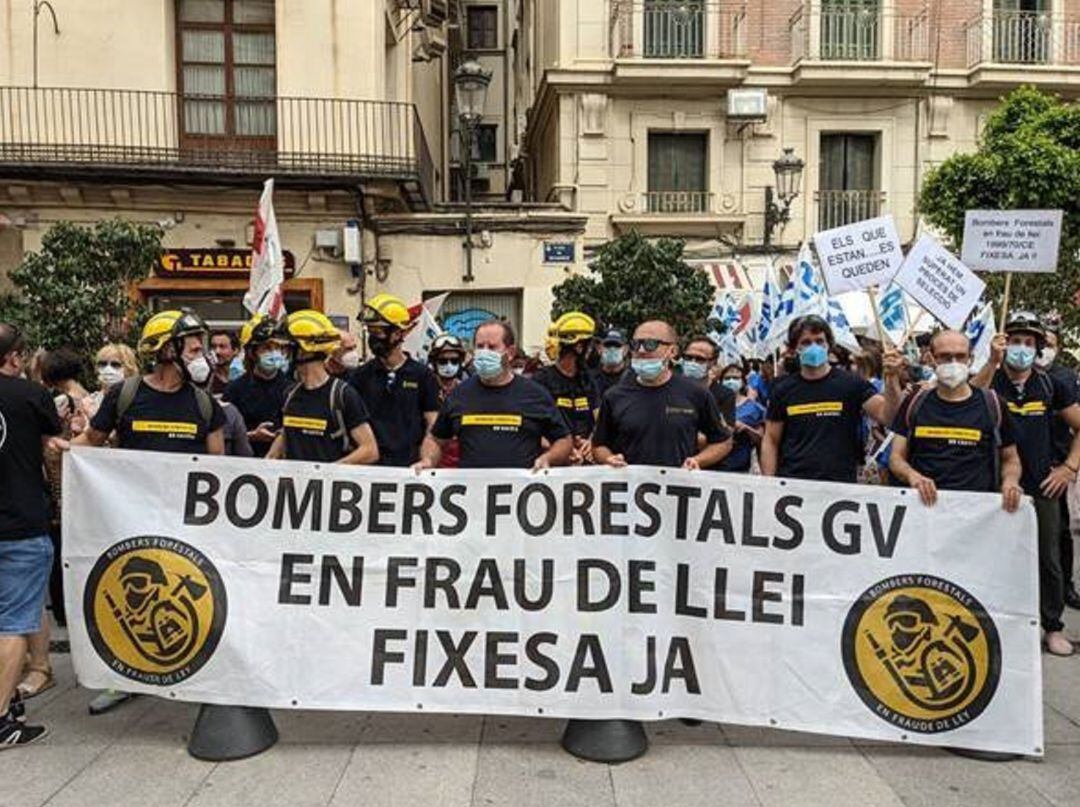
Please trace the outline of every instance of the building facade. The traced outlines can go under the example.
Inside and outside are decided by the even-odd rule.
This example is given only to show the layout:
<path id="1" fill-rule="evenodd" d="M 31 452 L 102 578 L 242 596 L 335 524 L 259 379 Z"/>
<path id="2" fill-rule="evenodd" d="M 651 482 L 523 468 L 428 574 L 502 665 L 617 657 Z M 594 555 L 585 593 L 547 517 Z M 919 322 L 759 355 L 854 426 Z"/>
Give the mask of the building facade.
<path id="1" fill-rule="evenodd" d="M 563 265 L 544 267 L 544 242 L 578 240 L 585 220 L 556 206 L 487 205 L 476 210 L 472 279 L 466 279 L 463 215 L 454 183 L 456 163 L 452 73 L 472 35 L 477 56 L 498 68 L 485 114 L 482 162 L 490 179 L 479 194 L 479 202 L 505 199 L 510 177 L 505 68 L 507 15 L 496 2 L 495 37 L 483 26 L 491 20 L 455 0 L 113 0 L 41 4 L 0 0 L 0 291 L 6 274 L 56 221 L 92 222 L 117 217 L 162 225 L 166 255 L 136 293 L 155 309 L 189 304 L 215 323 L 234 325 L 241 321 L 255 208 L 263 180 L 274 176 L 276 214 L 287 259 L 286 303 L 291 308 L 313 305 L 345 320 L 355 318 L 364 298 L 388 290 L 410 301 L 452 290 L 446 311 L 463 324 L 492 313 L 512 318 L 532 345 L 541 343 L 553 277 L 566 271 Z M 348 237 L 348 227 L 359 228 L 359 239 Z"/>
<path id="2" fill-rule="evenodd" d="M 919 222 L 915 200 L 927 171 L 955 152 L 974 149 L 984 118 L 1004 93 L 1025 83 L 1075 98 L 1080 92 L 1080 3 L 1070 0 L 522 0 L 517 7 L 516 63 L 525 86 L 518 94 L 518 114 L 526 114 L 527 193 L 588 215 L 586 244 L 596 244 L 627 230 L 686 237 L 690 254 L 709 257 L 792 251 L 815 231 L 890 212 L 905 242 L 914 238 Z M 766 189 L 775 183 L 773 164 L 788 149 L 805 163 L 800 194 L 792 203 L 789 223 L 772 233 L 773 248 L 763 249 Z M 762 117 L 747 116 L 746 101 L 761 105 Z"/>

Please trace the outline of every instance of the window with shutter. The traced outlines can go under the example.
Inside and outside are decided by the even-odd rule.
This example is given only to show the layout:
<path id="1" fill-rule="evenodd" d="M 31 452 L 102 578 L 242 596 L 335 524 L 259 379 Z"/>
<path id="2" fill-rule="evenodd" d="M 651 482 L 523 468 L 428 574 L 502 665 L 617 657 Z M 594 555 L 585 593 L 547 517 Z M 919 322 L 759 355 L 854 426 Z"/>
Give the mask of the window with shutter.
<path id="1" fill-rule="evenodd" d="M 181 111 L 184 148 L 223 148 L 229 143 L 243 142 L 243 148 L 275 149 L 276 143 L 275 0 L 179 0 L 176 4 L 177 24 L 178 84 L 182 100 Z"/>
<path id="2" fill-rule="evenodd" d="M 649 212 L 672 213 L 692 213 L 705 212 L 709 209 L 707 186 L 708 138 L 705 132 L 651 132 L 648 137 L 648 192 L 646 196 L 646 208 Z"/>

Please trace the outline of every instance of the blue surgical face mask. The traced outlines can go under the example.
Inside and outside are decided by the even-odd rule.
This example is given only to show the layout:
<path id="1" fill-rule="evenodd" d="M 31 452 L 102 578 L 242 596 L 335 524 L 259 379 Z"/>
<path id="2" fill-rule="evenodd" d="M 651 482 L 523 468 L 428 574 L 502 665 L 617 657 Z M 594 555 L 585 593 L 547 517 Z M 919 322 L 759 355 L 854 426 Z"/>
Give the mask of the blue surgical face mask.
<path id="1" fill-rule="evenodd" d="M 503 369 L 503 354 L 497 351 L 488 349 L 480 348 L 475 351 L 473 362 L 475 370 L 481 379 L 492 379 L 498 377 L 501 373 Z"/>
<path id="2" fill-rule="evenodd" d="M 442 378 L 452 378 L 457 376 L 460 369 L 460 362 L 437 362 L 436 366 L 437 372 Z"/>
<path id="3" fill-rule="evenodd" d="M 244 365 L 243 360 L 240 356 L 236 356 L 231 362 L 229 366 L 228 375 L 230 381 L 234 380 L 244 375 Z"/>
<path id="4" fill-rule="evenodd" d="M 808 368 L 818 368 L 824 366 L 828 361 L 828 351 L 825 346 L 818 344 L 812 344 L 802 348 L 799 352 L 799 357 L 801 365 Z"/>
<path id="5" fill-rule="evenodd" d="M 1032 346 L 1016 344 L 1018 345 L 1008 345 L 1006 353 L 1006 364 L 1011 368 L 1017 370 L 1025 370 L 1030 368 L 1034 364 L 1036 353 L 1036 349 Z"/>
<path id="6" fill-rule="evenodd" d="M 636 375 L 646 381 L 652 381 L 658 378 L 663 372 L 665 368 L 665 360 L 658 358 L 635 358 L 631 360 L 632 368 Z"/>
<path id="7" fill-rule="evenodd" d="M 705 378 L 708 369 L 706 365 L 702 363 L 693 361 L 682 360 L 680 363 L 683 375 L 690 379 L 696 380 L 700 380 Z"/>
<path id="8" fill-rule="evenodd" d="M 623 359 L 623 348 L 616 346 L 612 347 L 604 347 L 601 352 L 601 364 L 607 367 L 615 367 L 622 363 Z"/>
<path id="9" fill-rule="evenodd" d="M 741 378 L 732 377 L 730 378 L 724 378 L 722 381 L 723 386 L 736 393 L 740 392 L 743 386 Z"/>
<path id="10" fill-rule="evenodd" d="M 268 373 L 274 373 L 282 369 L 285 361 L 284 355 L 279 351 L 274 350 L 261 354 L 258 359 L 258 363 L 261 370 Z"/>

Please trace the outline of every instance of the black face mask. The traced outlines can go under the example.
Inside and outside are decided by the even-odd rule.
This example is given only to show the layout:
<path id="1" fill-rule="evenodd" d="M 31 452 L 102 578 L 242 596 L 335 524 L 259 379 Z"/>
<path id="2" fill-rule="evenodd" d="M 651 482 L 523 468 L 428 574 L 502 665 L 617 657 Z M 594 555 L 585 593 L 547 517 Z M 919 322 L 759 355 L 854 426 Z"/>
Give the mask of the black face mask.
<path id="1" fill-rule="evenodd" d="M 367 344 L 373 355 L 380 358 L 387 356 L 393 349 L 394 343 L 391 337 L 386 335 L 372 333 L 368 335 Z"/>

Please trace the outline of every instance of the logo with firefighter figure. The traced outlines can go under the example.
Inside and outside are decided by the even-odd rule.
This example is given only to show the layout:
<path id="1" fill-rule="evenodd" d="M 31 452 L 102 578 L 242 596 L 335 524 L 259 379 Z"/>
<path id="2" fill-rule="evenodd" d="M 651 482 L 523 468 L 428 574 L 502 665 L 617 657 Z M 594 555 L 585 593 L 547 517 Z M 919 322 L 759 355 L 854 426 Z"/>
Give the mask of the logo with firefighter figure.
<path id="1" fill-rule="evenodd" d="M 210 659 L 224 630 L 227 608 L 226 594 L 218 571 L 202 552 L 187 544 L 166 537 L 137 537 L 117 543 L 100 557 L 91 571 L 84 592 L 84 612 L 89 636 L 97 653 L 113 671 L 141 683 L 164 686 L 179 684 L 194 674 Z"/>
<path id="2" fill-rule="evenodd" d="M 882 581 L 865 591 L 848 613 L 842 636 L 842 655 L 848 677 L 861 699 L 875 714 L 903 730 L 932 734 L 957 729 L 971 722 L 988 706 L 997 688 L 1001 671 L 1001 649 L 998 631 L 983 606 L 968 592 L 951 582 L 929 575 L 898 575 Z"/>

